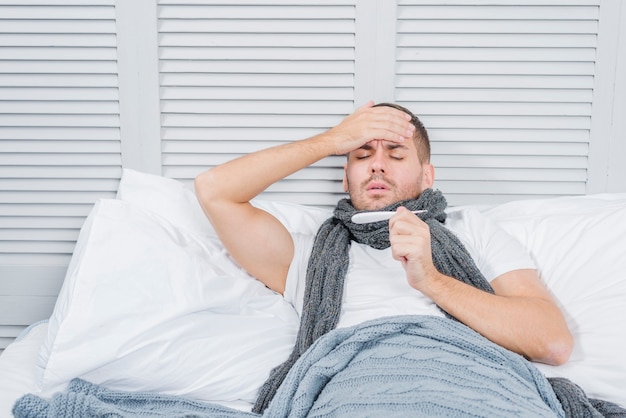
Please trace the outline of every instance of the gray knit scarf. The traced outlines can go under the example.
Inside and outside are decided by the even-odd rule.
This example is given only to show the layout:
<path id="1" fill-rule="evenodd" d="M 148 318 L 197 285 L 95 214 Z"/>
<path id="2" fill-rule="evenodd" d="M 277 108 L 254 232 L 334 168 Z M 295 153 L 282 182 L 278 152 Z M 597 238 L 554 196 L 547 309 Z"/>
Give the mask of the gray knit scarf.
<path id="1" fill-rule="evenodd" d="M 317 233 L 309 261 L 305 285 L 304 307 L 294 349 L 287 360 L 273 370 L 261 389 L 253 410 L 259 413 L 265 409 L 292 366 L 303 353 L 312 345 L 314 341 L 336 327 L 339 319 L 344 281 L 349 262 L 349 248 L 352 240 L 381 250 L 390 247 L 388 220 L 365 224 L 354 224 L 350 218 L 357 212 L 348 199 L 341 199 L 335 209 L 334 215 L 323 223 Z M 442 225 L 446 218 L 445 210 L 447 203 L 442 192 L 426 188 L 418 198 L 399 202 L 382 209 L 394 212 L 400 205 L 412 210 L 428 210 L 418 216 L 430 226 L 433 263 L 440 272 L 488 292 L 493 292 L 491 287 L 456 236 Z"/>
<path id="2" fill-rule="evenodd" d="M 339 200 L 333 216 L 323 223 L 317 233 L 308 265 L 305 287 L 304 304 L 299 330 L 293 351 L 285 362 L 273 369 L 268 379 L 261 388 L 252 412 L 263 413 L 291 368 L 298 359 L 317 339 L 335 328 L 339 319 L 345 277 L 349 262 L 349 249 L 352 240 L 381 250 L 390 247 L 388 221 L 365 224 L 355 224 L 350 219 L 356 212 L 348 199 Z M 440 191 L 426 189 L 417 199 L 398 202 L 381 210 L 395 211 L 400 205 L 412 210 L 428 210 L 418 215 L 430 228 L 433 263 L 440 272 L 482 290 L 493 293 L 493 289 L 484 277 L 463 245 L 454 234 L 442 225 L 446 218 L 447 201 Z M 587 418 L 604 417 L 626 417 L 626 410 L 611 402 L 587 398 L 582 389 L 567 379 L 559 378 L 548 378 L 568 417 L 583 417 Z M 450 318 L 455 318 L 443 311 Z"/>

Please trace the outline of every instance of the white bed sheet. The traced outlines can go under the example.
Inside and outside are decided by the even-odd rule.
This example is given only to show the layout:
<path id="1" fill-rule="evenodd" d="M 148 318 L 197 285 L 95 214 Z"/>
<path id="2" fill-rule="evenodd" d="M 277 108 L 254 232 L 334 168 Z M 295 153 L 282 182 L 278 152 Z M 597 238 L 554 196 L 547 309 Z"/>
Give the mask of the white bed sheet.
<path id="1" fill-rule="evenodd" d="M 36 378 L 37 374 L 36 367 L 39 350 L 47 332 L 48 327 L 48 323 L 44 321 L 34 324 L 28 328 L 12 343 L 5 349 L 0 357 L 0 417 L 5 418 L 13 417 L 11 411 L 16 400 L 25 394 L 30 393 L 37 393 L 37 387 Z"/>
<path id="2" fill-rule="evenodd" d="M 5 349 L 0 356 L 0 418 L 13 418 L 12 409 L 16 401 L 24 395 L 31 393 L 36 394 L 40 393 L 37 383 L 37 358 L 48 331 L 48 320 L 35 323 L 23 331 L 18 338 Z M 221 404 L 233 408 L 248 411 L 252 409 L 252 404 L 242 401 L 237 402 L 218 402 Z"/>

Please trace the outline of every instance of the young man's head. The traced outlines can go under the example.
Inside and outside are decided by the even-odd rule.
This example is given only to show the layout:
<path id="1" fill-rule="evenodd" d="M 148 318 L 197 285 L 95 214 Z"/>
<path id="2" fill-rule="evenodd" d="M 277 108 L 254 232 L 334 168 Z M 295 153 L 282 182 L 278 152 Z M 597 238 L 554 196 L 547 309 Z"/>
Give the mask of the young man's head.
<path id="1" fill-rule="evenodd" d="M 418 197 L 424 189 L 432 187 L 434 180 L 434 169 L 430 162 L 430 145 L 427 131 L 419 119 L 407 109 L 399 105 L 388 103 L 382 103 L 375 106 L 387 106 L 396 108 L 411 116 L 411 122 L 416 126 L 415 135 L 412 141 L 406 141 L 400 144 L 382 140 L 373 140 L 349 153 L 345 165 L 343 185 L 345 191 L 349 193 L 352 204 L 358 210 L 377 210 L 399 201 Z"/>

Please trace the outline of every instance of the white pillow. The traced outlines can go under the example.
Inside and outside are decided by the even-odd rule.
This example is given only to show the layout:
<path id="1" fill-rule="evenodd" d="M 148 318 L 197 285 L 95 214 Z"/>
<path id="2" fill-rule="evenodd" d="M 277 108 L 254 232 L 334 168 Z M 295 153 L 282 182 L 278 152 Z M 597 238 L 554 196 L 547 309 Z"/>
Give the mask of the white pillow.
<path id="1" fill-rule="evenodd" d="M 124 169 L 118 190 L 117 198 L 134 204 L 140 207 L 158 214 L 176 226 L 195 233 L 216 234 L 204 214 L 192 188 L 179 181 L 130 169 Z M 257 198 L 252 200 L 252 204 L 272 214 L 285 225 L 290 232 L 315 233 L 323 221 L 332 215 L 332 211 L 328 209 Z"/>
<path id="2" fill-rule="evenodd" d="M 217 238 L 209 235 L 193 234 L 153 213 L 121 200 L 100 200 L 95 205 L 81 231 L 75 251 L 49 325 L 48 334 L 40 352 L 38 363 L 42 396 L 64 389 L 70 379 L 80 377 L 113 389 L 156 391 L 210 401 L 253 401 L 271 369 L 286 359 L 292 348 L 299 323 L 295 310 L 280 296 L 249 276 L 232 262 Z"/>
<path id="3" fill-rule="evenodd" d="M 608 400 L 626 406 L 626 357 L 622 350 L 626 343 L 624 320 L 626 316 L 626 194 L 608 194 L 510 202 L 490 209 L 485 212 L 526 246 L 537 264 L 540 275 L 557 300 L 575 337 L 575 346 L 570 361 L 561 367 L 536 364 L 547 376 L 567 377 L 582 387 L 589 396 Z"/>

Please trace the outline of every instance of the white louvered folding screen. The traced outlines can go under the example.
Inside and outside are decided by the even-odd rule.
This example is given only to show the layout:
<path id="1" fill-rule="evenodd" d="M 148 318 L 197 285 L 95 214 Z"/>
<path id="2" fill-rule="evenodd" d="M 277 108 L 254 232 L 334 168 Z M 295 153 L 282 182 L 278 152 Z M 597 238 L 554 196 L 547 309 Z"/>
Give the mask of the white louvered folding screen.
<path id="1" fill-rule="evenodd" d="M 429 129 L 433 146 L 433 162 L 436 167 L 436 186 L 446 193 L 450 204 L 487 203 L 524 198 L 585 194 L 594 80 L 594 66 L 598 28 L 599 0 L 551 1 L 419 1 L 401 0 L 398 6 L 395 100 L 416 111 Z"/>
<path id="2" fill-rule="evenodd" d="M 24 326 L 49 315 L 82 224 L 97 197 L 114 197 L 121 172 L 119 120 L 117 84 L 115 11 L 113 0 L 69 1 L 4 1 L 0 2 L 0 231 L 0 316 L 3 320 L 0 330 L 0 349 Z"/>
<path id="3" fill-rule="evenodd" d="M 246 153 L 284 142 L 308 137 L 334 125 L 354 109 L 355 1 L 203 1 L 203 5 L 186 2 L 161 0 L 159 4 L 159 48 L 161 84 L 163 175 L 188 181 L 205 169 Z M 341 181 L 343 157 L 331 157 L 269 188 L 265 195 L 275 199 L 313 205 L 334 205 L 342 192 Z"/>
<path id="4" fill-rule="evenodd" d="M 190 182 L 200 172 L 245 153 L 313 135 L 334 125 L 368 99 L 400 102 L 419 114 L 431 132 L 437 186 L 447 194 L 450 204 L 487 203 L 523 198 L 624 190 L 622 154 L 624 125 L 619 113 L 626 105 L 623 95 L 623 44 L 626 8 L 617 0 L 399 0 L 195 0 L 0 0 L 0 349 L 25 325 L 49 315 L 84 218 L 98 197 L 114 197 L 123 166 Z M 266 198 L 332 207 L 341 195 L 343 157 L 331 157 L 274 185 L 264 194 Z"/>

